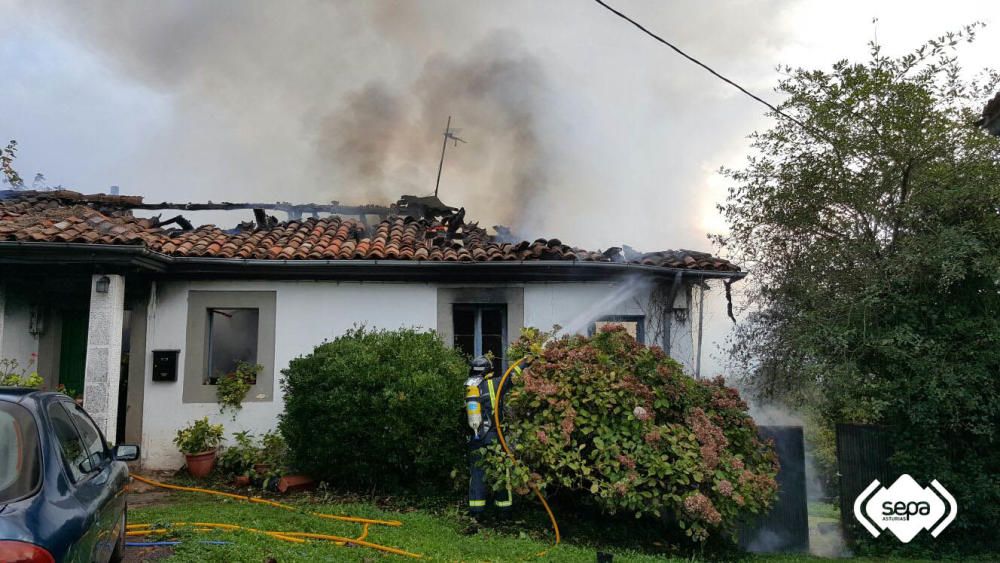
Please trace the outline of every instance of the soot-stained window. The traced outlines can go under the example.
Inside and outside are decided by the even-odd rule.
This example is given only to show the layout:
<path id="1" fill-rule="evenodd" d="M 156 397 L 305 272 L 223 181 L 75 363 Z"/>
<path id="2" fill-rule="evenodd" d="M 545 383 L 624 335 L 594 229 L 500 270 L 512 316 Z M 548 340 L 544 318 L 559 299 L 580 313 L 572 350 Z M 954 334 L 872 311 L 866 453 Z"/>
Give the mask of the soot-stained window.
<path id="1" fill-rule="evenodd" d="M 238 364 L 244 362 L 253 365 L 258 363 L 259 310 L 255 308 L 209 308 L 208 313 L 208 367 L 204 382 L 213 385 L 221 378 L 235 371 Z"/>

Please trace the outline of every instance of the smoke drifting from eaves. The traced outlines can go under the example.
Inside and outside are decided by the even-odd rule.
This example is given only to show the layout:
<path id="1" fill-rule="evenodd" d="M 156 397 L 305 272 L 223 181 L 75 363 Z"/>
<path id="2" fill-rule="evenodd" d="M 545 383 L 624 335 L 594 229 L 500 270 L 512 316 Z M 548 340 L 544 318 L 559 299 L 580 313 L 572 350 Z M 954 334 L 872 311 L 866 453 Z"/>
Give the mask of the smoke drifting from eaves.
<path id="1" fill-rule="evenodd" d="M 536 195 L 548 188 L 547 156 L 541 141 L 541 124 L 537 117 L 540 105 L 548 96 L 549 85 L 540 61 L 519 48 L 517 35 L 509 32 L 495 32 L 461 55 L 439 53 L 429 57 L 418 76 L 408 83 L 391 86 L 380 80 L 371 81 L 359 89 L 346 94 L 344 102 L 322 120 L 315 136 L 319 161 L 344 180 L 354 198 L 385 200 L 406 192 L 424 195 L 434 187 L 414 180 L 434 178 L 439 161 L 442 135 L 448 116 L 453 116 L 453 126 L 461 129 L 457 135 L 469 144 L 449 144 L 440 197 L 458 206 L 469 200 L 487 201 L 495 219 L 524 232 L 520 207 L 530 206 Z"/>

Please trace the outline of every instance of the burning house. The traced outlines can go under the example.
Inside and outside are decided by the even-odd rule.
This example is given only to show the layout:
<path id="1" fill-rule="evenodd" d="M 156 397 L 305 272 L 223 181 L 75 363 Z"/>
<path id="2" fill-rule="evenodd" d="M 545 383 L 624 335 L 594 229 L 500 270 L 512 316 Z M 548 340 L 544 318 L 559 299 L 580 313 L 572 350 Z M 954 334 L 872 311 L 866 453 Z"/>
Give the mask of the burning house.
<path id="1" fill-rule="evenodd" d="M 720 280 L 727 286 L 744 275 L 736 265 L 708 254 L 684 250 L 640 253 L 628 248 L 587 251 L 550 238 L 518 242 L 508 230 L 496 227 L 494 235 L 465 218 L 464 210 L 448 207 L 435 198 L 404 198 L 392 206 L 256 204 L 150 204 L 135 196 L 21 191 L 0 194 L 0 356 L 38 371 L 49 389 L 62 385 L 79 395 L 109 439 L 142 443 L 145 468 L 174 469 L 183 463 L 171 442 L 178 427 L 203 415 L 226 423 L 228 429 L 260 432 L 273 428 L 282 406 L 279 376 L 291 359 L 361 323 L 374 328 L 420 327 L 435 330 L 445 342 L 470 355 L 491 352 L 502 361 L 506 347 L 524 325 L 585 333 L 607 322 L 621 323 L 643 342 L 661 346 L 693 373 L 700 369 L 700 305 L 710 280 Z M 220 413 L 214 386 L 218 376 L 231 371 L 239 359 L 264 366 L 234 422 Z M 229 230 L 210 225 L 196 227 L 182 215 L 138 216 L 158 210 L 244 210 L 246 221 Z M 282 221 L 268 213 L 283 213 Z"/>

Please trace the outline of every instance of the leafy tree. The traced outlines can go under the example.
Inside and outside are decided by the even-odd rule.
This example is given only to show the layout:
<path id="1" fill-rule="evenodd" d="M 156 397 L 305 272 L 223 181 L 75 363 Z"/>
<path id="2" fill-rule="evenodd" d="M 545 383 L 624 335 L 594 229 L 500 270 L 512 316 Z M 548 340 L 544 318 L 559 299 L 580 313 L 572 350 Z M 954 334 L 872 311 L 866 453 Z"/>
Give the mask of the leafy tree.
<path id="1" fill-rule="evenodd" d="M 2 173 L 2 177 L 0 177 L 0 183 L 9 185 L 13 189 L 22 189 L 24 185 L 23 180 L 18 173 L 13 167 L 13 162 L 16 157 L 17 145 L 16 140 L 12 140 L 2 149 L 0 149 L 0 173 Z"/>
<path id="2" fill-rule="evenodd" d="M 817 419 L 822 436 L 831 437 L 833 423 L 844 421 L 885 424 L 897 439 L 896 467 L 925 483 L 935 477 L 955 494 L 961 508 L 958 518 L 938 541 L 967 548 L 988 545 L 1000 520 L 1000 198 L 1000 140 L 973 126 L 982 105 L 998 85 L 998 73 L 987 71 L 974 80 L 964 79 L 956 53 L 960 44 L 974 40 L 975 25 L 930 41 L 900 58 L 887 57 L 875 43 L 866 62 L 838 61 L 830 71 L 788 68 L 777 90 L 788 97 L 779 109 L 799 122 L 779 118 L 771 129 L 751 135 L 754 153 L 743 170 L 723 170 L 734 183 L 722 210 L 732 228 L 719 242 L 752 271 L 745 289 L 750 313 L 734 335 L 733 355 L 747 381 L 759 395 L 803 407 Z"/>
<path id="3" fill-rule="evenodd" d="M 7 145 L 0 150 L 0 186 L 7 186 L 11 189 L 16 190 L 24 190 L 26 186 L 23 179 L 14 167 L 13 163 L 17 156 L 18 144 L 16 140 L 10 140 Z M 31 189 L 40 191 L 54 189 L 62 189 L 61 185 L 53 186 L 49 186 L 46 178 L 44 174 L 40 172 L 35 174 L 34 178 L 31 185 Z"/>

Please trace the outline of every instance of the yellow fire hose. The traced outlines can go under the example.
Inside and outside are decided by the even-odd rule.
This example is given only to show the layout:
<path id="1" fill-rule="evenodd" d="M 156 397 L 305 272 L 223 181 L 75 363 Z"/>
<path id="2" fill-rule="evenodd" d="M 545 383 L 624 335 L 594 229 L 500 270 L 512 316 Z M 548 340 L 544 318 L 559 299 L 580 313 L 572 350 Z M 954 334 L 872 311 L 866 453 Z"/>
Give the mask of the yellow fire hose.
<path id="1" fill-rule="evenodd" d="M 178 522 L 172 523 L 172 527 L 189 528 L 193 531 L 198 532 L 213 531 L 217 529 L 228 531 L 242 531 L 260 534 L 284 541 L 296 543 L 305 543 L 305 538 L 331 541 L 337 545 L 344 545 L 351 544 L 369 548 L 384 552 L 413 558 L 422 559 L 422 555 L 403 550 L 365 541 L 359 538 L 349 538 L 335 535 L 303 532 L 269 531 L 230 524 L 195 522 L 190 523 Z M 149 524 L 128 525 L 126 535 L 130 537 L 151 535 L 170 532 L 172 528 L 154 528 Z M 360 537 L 365 537 L 367 533 L 367 524 L 365 530 Z"/>
<path id="2" fill-rule="evenodd" d="M 555 517 L 546 500 L 537 487 L 533 483 L 529 483 L 529 486 L 544 507 L 550 519 L 555 536 L 555 545 L 558 545 L 561 541 L 560 531 Z M 493 413 L 495 426 L 499 440 L 506 453 L 513 463 L 518 463 L 513 453 L 508 446 L 504 437 L 499 416 L 500 409 L 498 404 Z M 496 397 L 502 397 L 502 390 L 504 385 L 515 367 L 519 365 L 527 359 L 527 357 L 523 357 L 512 364 L 505 372 L 498 385 L 496 393 Z M 540 556 L 545 554 L 547 550 L 540 553 Z"/>
<path id="3" fill-rule="evenodd" d="M 153 486 L 167 489 L 208 494 L 263 504 L 292 511 L 300 512 L 300 510 L 292 506 L 261 498 L 206 489 L 173 485 L 160 482 L 138 475 L 132 474 L 131 477 L 136 480 Z M 304 512 L 313 516 L 335 520 L 366 524 L 374 524 L 398 527 L 403 524 L 399 521 L 379 520 L 312 512 Z"/>
<path id="4" fill-rule="evenodd" d="M 159 482 L 148 478 L 133 474 L 131 478 L 152 486 L 166 489 L 207 494 L 257 503 L 328 519 L 363 524 L 362 534 L 357 538 L 349 538 L 335 535 L 301 532 L 272 531 L 262 530 L 231 524 L 196 522 L 188 523 L 182 522 L 174 523 L 174 526 L 188 527 L 197 532 L 212 531 L 218 529 L 233 531 L 243 531 L 265 535 L 283 541 L 295 543 L 305 543 L 305 538 L 331 541 L 340 546 L 351 544 L 369 548 L 384 552 L 420 559 L 422 555 L 391 547 L 365 541 L 371 524 L 399 527 L 403 523 L 395 520 L 379 520 L 306 511 L 301 511 L 293 506 L 261 498 L 193 487 L 186 487 Z M 169 532 L 166 528 L 153 529 L 151 524 L 128 524 L 126 528 L 126 536 L 141 536 Z"/>
<path id="5" fill-rule="evenodd" d="M 269 534 L 279 534 L 286 536 L 294 537 L 301 534 L 292 532 L 262 532 L 262 531 L 230 524 L 194 522 L 192 523 L 183 522 L 170 522 L 171 527 L 192 526 L 201 526 L 191 529 L 197 532 L 211 531 L 214 529 L 241 529 Z M 125 535 L 136 536 L 147 535 L 155 533 L 161 533 L 167 531 L 166 529 L 153 529 L 151 524 L 129 524 L 126 526 L 127 534 Z M 369 524 L 364 524 L 362 532 L 359 537 L 349 540 L 352 544 L 366 539 L 369 532 Z M 338 546 L 349 542 L 337 541 Z M 281 539 L 289 539 L 286 537 Z"/>
<path id="6" fill-rule="evenodd" d="M 422 555 L 365 541 L 370 524 L 384 525 L 397 527 L 403 525 L 400 521 L 370 519 L 305 511 L 301 511 L 292 506 L 261 498 L 193 487 L 189 487 L 167 484 L 133 474 L 132 478 L 152 486 L 166 489 L 200 493 L 219 496 L 263 504 L 287 510 L 299 512 L 322 518 L 363 524 L 362 534 L 357 538 L 348 538 L 334 535 L 302 532 L 270 531 L 229 524 L 197 522 L 190 523 L 178 522 L 174 526 L 189 527 L 195 532 L 212 531 L 218 529 L 263 534 L 278 540 L 296 543 L 305 543 L 305 538 L 331 541 L 338 545 L 354 544 L 384 552 L 420 559 Z M 538 488 L 532 482 L 529 486 L 541 503 L 548 514 L 555 536 L 555 546 L 561 542 L 561 536 L 557 521 L 550 507 Z M 126 536 L 141 536 L 169 532 L 166 528 L 152 528 L 152 524 L 129 524 L 127 528 Z M 495 408 L 493 414 L 499 440 L 505 452 L 513 463 L 519 463 L 505 440 L 500 422 L 499 414 L 500 408 Z M 496 395 L 501 397 L 503 387 L 514 369 L 528 358 L 524 357 L 513 363 L 505 372 L 498 385 Z M 547 550 L 537 554 L 541 557 Z"/>

